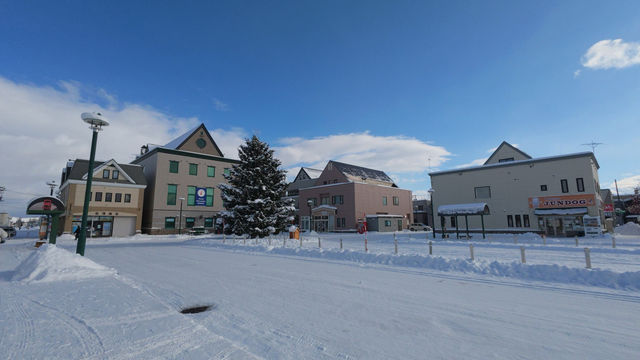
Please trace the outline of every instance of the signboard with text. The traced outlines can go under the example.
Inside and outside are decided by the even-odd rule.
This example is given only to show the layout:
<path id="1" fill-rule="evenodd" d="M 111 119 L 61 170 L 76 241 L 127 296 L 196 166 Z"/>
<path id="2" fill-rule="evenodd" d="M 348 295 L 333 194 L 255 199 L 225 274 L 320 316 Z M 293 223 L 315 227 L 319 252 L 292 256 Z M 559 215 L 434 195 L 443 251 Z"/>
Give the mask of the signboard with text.
<path id="1" fill-rule="evenodd" d="M 195 205 L 198 206 L 206 206 L 206 189 L 204 188 L 196 188 Z"/>
<path id="2" fill-rule="evenodd" d="M 582 195 L 549 196 L 547 197 L 530 197 L 528 200 L 529 208 L 543 209 L 548 208 L 566 208 L 595 206 L 595 196 L 592 194 L 584 194 Z"/>

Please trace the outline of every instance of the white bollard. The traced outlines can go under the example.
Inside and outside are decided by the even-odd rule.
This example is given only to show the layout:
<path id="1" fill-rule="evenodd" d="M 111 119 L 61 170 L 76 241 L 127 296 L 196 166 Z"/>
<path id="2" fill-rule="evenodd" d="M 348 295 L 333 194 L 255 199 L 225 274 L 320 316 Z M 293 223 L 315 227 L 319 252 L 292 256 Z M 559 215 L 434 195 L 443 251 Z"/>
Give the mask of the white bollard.
<path id="1" fill-rule="evenodd" d="M 428 242 L 429 248 L 429 255 L 432 255 L 432 241 L 430 241 Z"/>
<path id="2" fill-rule="evenodd" d="M 586 267 L 587 269 L 591 269 L 591 268 L 590 249 L 588 247 L 584 248 L 585 255 Z"/>
<path id="3" fill-rule="evenodd" d="M 579 244 L 578 238 L 579 237 L 575 236 L 575 245 L 576 247 L 580 245 Z"/>
<path id="4" fill-rule="evenodd" d="M 616 243 L 615 236 L 612 236 L 612 248 L 616 248 Z"/>
<path id="5" fill-rule="evenodd" d="M 517 244 L 518 243 L 517 236 L 515 233 L 513 236 L 514 240 L 514 244 Z"/>
<path id="6" fill-rule="evenodd" d="M 221 243 L 225 244 L 226 240 L 226 236 L 223 232 L 223 242 Z"/>
<path id="7" fill-rule="evenodd" d="M 341 237 L 340 240 L 340 250 L 343 250 L 343 241 Z"/>
<path id="8" fill-rule="evenodd" d="M 269 236 L 268 241 L 268 245 L 271 246 L 272 242 L 271 236 Z"/>
<path id="9" fill-rule="evenodd" d="M 243 245 L 246 245 L 246 238 L 247 237 L 243 238 Z"/>
<path id="10" fill-rule="evenodd" d="M 394 233 L 394 241 L 395 253 L 397 256 L 398 252 L 398 245 L 396 233 Z"/>
<path id="11" fill-rule="evenodd" d="M 474 261 L 474 249 L 473 244 L 469 244 L 470 256 L 471 260 Z"/>
<path id="12" fill-rule="evenodd" d="M 321 239 L 318 235 L 318 247 L 321 248 Z"/>
<path id="13" fill-rule="evenodd" d="M 365 252 L 368 252 L 368 241 L 366 236 L 365 235 L 364 244 L 365 248 Z"/>
<path id="14" fill-rule="evenodd" d="M 301 249 L 302 245 L 302 241 L 303 239 L 301 235 L 299 238 L 299 246 Z"/>
<path id="15" fill-rule="evenodd" d="M 283 237 L 283 247 L 286 247 L 286 237 Z"/>
<path id="16" fill-rule="evenodd" d="M 542 235 L 543 245 L 546 246 L 546 235 L 544 234 Z"/>
<path id="17" fill-rule="evenodd" d="M 525 247 L 523 246 L 520 247 L 521 257 L 521 261 L 523 264 L 526 263 L 525 252 Z"/>

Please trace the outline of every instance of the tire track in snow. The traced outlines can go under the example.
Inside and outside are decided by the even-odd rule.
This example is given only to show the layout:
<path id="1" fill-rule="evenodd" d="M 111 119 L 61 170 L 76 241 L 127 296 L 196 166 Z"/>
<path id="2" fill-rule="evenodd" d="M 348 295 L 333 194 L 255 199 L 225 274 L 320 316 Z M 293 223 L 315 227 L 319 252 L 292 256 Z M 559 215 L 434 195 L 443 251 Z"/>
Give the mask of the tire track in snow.
<path id="1" fill-rule="evenodd" d="M 0 336 L 0 344 L 2 344 L 1 348 L 8 348 L 9 350 L 7 354 L 5 354 L 6 359 L 20 359 L 23 355 L 35 336 L 34 324 L 32 318 L 25 309 L 24 303 L 15 297 L 5 302 L 4 306 L 8 307 L 10 314 L 15 314 L 15 322 L 17 326 L 5 326 L 4 328 L 18 329 L 17 342 L 10 342 L 7 347 L 1 343 L 7 340 L 12 339 L 6 335 Z"/>

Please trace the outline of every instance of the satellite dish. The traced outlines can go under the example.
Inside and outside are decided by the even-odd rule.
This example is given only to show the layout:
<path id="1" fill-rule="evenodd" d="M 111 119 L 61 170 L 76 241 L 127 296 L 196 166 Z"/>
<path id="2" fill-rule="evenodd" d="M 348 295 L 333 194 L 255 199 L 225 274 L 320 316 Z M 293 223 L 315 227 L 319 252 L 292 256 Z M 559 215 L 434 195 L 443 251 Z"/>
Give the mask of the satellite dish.
<path id="1" fill-rule="evenodd" d="M 93 127 L 99 127 L 108 126 L 109 122 L 103 117 L 101 113 L 97 112 L 86 112 L 81 114 L 81 117 L 83 121 L 89 124 Z"/>

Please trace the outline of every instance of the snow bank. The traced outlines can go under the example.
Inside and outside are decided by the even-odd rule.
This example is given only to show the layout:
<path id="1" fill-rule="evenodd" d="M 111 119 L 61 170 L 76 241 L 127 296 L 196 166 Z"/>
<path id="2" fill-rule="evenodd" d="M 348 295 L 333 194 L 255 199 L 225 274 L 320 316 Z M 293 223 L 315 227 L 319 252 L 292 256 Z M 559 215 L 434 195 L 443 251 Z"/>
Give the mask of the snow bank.
<path id="1" fill-rule="evenodd" d="M 430 269 L 442 271 L 451 271 L 517 278 L 527 280 L 531 280 L 603 287 L 628 290 L 640 290 L 640 272 L 625 272 L 621 273 L 607 270 L 596 269 L 570 268 L 566 266 L 554 265 L 532 265 L 515 262 L 492 262 L 480 260 L 472 261 L 465 259 L 453 259 L 436 256 L 427 256 L 415 254 L 405 255 L 378 254 L 347 250 L 342 251 L 334 250 L 290 248 L 255 246 L 250 247 L 220 244 L 217 240 L 198 239 L 187 243 L 252 252 L 262 252 L 280 255 L 299 256 L 332 260 L 356 262 L 363 264 L 377 264 Z"/>
<path id="2" fill-rule="evenodd" d="M 615 229 L 615 233 L 622 235 L 640 235 L 640 225 L 632 222 L 629 222 L 621 226 L 616 227 Z"/>
<path id="3" fill-rule="evenodd" d="M 57 247 L 51 244 L 45 244 L 25 259 L 15 270 L 12 280 L 26 282 L 49 282 L 69 280 L 78 280 L 110 276 L 116 274 L 115 270 L 96 263 L 89 259 Z"/>

